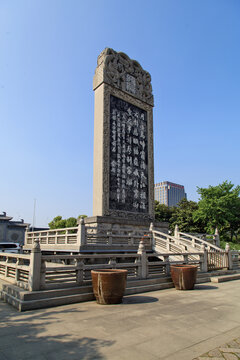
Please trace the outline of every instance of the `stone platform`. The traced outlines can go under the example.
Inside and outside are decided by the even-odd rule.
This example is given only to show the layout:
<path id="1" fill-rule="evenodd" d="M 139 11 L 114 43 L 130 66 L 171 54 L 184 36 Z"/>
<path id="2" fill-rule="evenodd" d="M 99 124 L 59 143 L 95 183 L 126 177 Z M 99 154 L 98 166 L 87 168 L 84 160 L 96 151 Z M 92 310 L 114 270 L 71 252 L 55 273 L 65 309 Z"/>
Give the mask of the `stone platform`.
<path id="1" fill-rule="evenodd" d="M 194 291 L 177 291 L 173 289 L 169 289 L 142 294 L 126 296 L 123 304 L 107 306 L 99 305 L 94 301 L 26 312 L 21 313 L 4 303 L 0 303 L 1 320 L 0 325 L 0 360 L 67 360 L 91 359 L 98 360 L 132 359 L 145 360 L 161 359 L 172 360 L 191 360 L 208 356 L 210 351 L 225 347 L 238 347 L 232 340 L 240 338 L 240 280 L 217 284 L 209 283 L 197 285 Z"/>

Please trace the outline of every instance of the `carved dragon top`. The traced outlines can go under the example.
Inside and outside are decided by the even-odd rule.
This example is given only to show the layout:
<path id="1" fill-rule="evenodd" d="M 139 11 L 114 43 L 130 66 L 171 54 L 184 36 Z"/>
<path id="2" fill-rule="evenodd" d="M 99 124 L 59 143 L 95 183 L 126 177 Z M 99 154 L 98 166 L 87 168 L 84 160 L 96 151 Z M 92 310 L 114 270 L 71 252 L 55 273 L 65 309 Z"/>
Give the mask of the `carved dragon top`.
<path id="1" fill-rule="evenodd" d="M 110 48 L 105 48 L 98 57 L 97 62 L 97 69 L 96 67 L 93 83 L 93 88 L 94 90 L 98 87 L 103 83 L 106 83 L 123 91 L 126 92 L 152 106 L 153 106 L 153 98 L 151 82 L 151 77 L 149 73 L 143 69 L 139 63 L 135 60 L 130 59 L 126 54 L 121 52 L 117 52 Z"/>

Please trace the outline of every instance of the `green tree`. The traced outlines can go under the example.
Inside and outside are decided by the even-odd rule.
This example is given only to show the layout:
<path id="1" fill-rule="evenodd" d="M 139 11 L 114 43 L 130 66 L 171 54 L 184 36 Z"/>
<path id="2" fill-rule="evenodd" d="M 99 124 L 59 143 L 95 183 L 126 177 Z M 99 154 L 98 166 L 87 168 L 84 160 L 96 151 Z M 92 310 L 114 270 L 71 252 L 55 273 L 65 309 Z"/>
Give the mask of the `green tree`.
<path id="1" fill-rule="evenodd" d="M 78 219 L 82 218 L 86 218 L 88 216 L 86 215 L 80 215 L 79 214 Z"/>
<path id="2" fill-rule="evenodd" d="M 73 217 L 69 217 L 71 218 L 66 219 L 66 228 L 72 227 L 76 227 L 77 225 L 77 219 Z"/>
<path id="3" fill-rule="evenodd" d="M 170 222 L 170 220 L 173 214 L 174 210 L 175 209 L 164 204 L 160 204 L 159 202 L 155 200 L 155 218 L 157 221 L 164 222 Z"/>
<path id="4" fill-rule="evenodd" d="M 238 198 L 236 202 L 232 208 L 233 215 L 234 215 L 232 219 L 229 223 L 230 231 L 230 240 L 233 241 L 233 235 L 235 235 L 235 241 L 238 242 L 238 236 L 240 233 L 240 198 Z"/>
<path id="5" fill-rule="evenodd" d="M 226 232 L 230 232 L 232 240 L 233 233 L 239 230 L 240 205 L 239 200 L 240 190 L 240 186 L 233 187 L 235 186 L 230 182 L 226 181 L 216 186 L 210 186 L 207 188 L 198 188 L 197 192 L 198 192 L 201 197 L 199 202 L 197 211 L 194 212 L 193 217 L 195 221 L 202 221 L 205 225 L 205 230 L 208 232 L 213 232 L 216 227 L 218 227 L 220 234 L 226 234 Z"/>
<path id="6" fill-rule="evenodd" d="M 79 215 L 78 218 L 72 217 L 70 217 L 66 219 L 62 219 L 62 216 L 57 216 L 48 224 L 51 230 L 52 229 L 57 229 L 73 227 L 77 227 L 78 223 L 77 225 L 78 219 L 80 219 L 82 217 L 84 218 L 88 216 L 86 215 Z"/>
<path id="7" fill-rule="evenodd" d="M 50 228 L 50 229 L 65 228 L 66 226 L 66 220 L 62 219 L 62 216 L 57 216 L 48 224 Z"/>
<path id="8" fill-rule="evenodd" d="M 197 203 L 193 201 L 189 201 L 185 198 L 179 202 L 178 207 L 175 207 L 174 210 L 172 217 L 170 220 L 170 226 L 171 230 L 174 230 L 175 225 L 179 225 L 179 230 L 183 232 L 197 233 L 201 233 L 204 232 L 204 224 L 202 220 L 194 220 L 193 216 L 194 214 L 198 209 L 198 205 Z"/>

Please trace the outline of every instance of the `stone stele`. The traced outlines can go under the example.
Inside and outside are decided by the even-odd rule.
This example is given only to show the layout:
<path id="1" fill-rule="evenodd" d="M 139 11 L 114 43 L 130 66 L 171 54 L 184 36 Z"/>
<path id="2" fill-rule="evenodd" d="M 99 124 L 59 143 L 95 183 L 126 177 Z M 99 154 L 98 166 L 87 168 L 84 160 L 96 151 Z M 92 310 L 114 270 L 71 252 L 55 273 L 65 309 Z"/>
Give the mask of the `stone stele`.
<path id="1" fill-rule="evenodd" d="M 94 140 L 94 166 L 93 189 L 93 216 L 111 217 L 126 220 L 150 222 L 154 220 L 154 177 L 153 154 L 153 98 L 150 74 L 142 68 L 138 62 L 129 58 L 126 54 L 106 48 L 98 57 L 93 83 L 93 89 L 95 93 Z"/>

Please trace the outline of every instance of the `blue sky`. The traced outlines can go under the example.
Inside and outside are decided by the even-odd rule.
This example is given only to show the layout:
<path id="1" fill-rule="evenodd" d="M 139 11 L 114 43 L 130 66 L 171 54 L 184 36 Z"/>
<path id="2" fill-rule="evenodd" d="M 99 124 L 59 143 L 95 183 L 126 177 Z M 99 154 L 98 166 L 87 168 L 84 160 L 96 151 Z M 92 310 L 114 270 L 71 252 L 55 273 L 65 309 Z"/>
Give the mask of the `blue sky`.
<path id="1" fill-rule="evenodd" d="M 98 0 L 0 0 L 0 146 L 1 162 L 0 211 L 5 211 L 16 220 L 23 218 L 27 222 L 32 222 L 34 202 L 36 198 L 36 226 L 45 226 L 55 215 L 61 215 L 65 218 L 82 214 L 92 215 L 93 139 L 94 99 L 92 83 L 97 57 L 106 46 L 124 52 L 137 61 L 151 74 L 155 104 L 154 113 L 154 146 L 155 182 L 167 180 L 184 185 L 189 199 L 197 200 L 196 186 L 205 187 L 229 180 L 236 185 L 240 183 L 239 155 L 240 151 L 240 0 L 134 0 L 128 1 Z"/>

